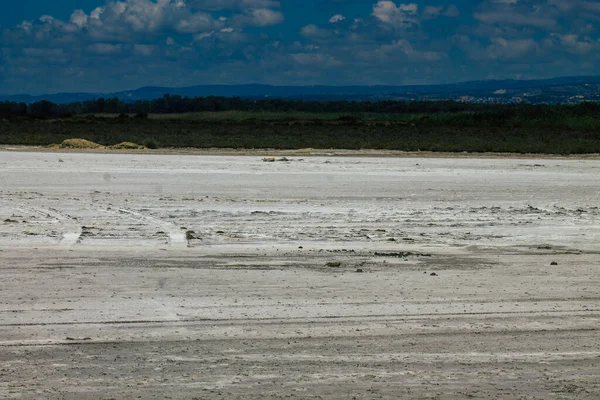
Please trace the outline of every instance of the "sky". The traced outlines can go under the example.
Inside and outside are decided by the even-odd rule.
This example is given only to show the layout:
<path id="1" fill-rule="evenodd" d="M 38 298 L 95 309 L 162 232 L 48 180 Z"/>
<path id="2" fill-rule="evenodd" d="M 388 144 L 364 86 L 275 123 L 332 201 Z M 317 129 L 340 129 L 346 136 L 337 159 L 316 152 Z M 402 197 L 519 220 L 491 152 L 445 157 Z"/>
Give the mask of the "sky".
<path id="1" fill-rule="evenodd" d="M 378 85 L 433 84 L 492 79 L 532 79 L 581 75 L 600 75 L 600 0 L 420 0 L 409 1 L 367 0 L 20 0 L 3 2 L 0 11 L 0 94 L 76 92 L 111 92 L 147 86 L 177 86 L 260 83 L 278 85 Z"/>

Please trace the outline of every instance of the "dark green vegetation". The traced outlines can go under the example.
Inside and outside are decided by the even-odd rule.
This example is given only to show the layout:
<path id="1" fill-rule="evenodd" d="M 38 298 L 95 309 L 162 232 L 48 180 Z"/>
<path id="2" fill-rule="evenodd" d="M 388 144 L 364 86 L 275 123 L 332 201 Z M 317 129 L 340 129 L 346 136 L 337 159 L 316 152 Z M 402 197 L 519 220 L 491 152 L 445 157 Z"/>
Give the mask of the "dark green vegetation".
<path id="1" fill-rule="evenodd" d="M 413 151 L 486 152 L 573 154 L 600 153 L 600 104 L 586 103 L 574 106 L 554 105 L 488 105 L 447 102 L 330 102 L 326 103 L 271 100 L 256 101 L 222 98 L 200 98 L 192 99 L 167 96 L 158 100 L 128 104 L 112 99 L 62 105 L 43 102 L 26 105 L 22 103 L 0 103 L 0 144 L 48 145 L 72 138 L 82 138 L 108 146 L 127 141 L 143 144 L 150 148 L 166 147 L 227 148 L 266 148 L 287 149 L 312 148 L 363 149 L 383 149 Z M 196 112 L 187 113 L 193 104 Z"/>

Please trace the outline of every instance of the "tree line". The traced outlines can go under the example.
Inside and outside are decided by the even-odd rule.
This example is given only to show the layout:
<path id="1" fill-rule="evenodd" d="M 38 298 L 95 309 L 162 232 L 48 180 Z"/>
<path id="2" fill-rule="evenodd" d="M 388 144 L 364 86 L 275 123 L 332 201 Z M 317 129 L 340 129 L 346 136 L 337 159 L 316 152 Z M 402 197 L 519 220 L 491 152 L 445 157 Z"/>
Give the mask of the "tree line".
<path id="1" fill-rule="evenodd" d="M 141 117 L 150 114 L 171 114 L 180 113 L 234 111 L 267 112 L 341 113 L 348 114 L 370 113 L 407 114 L 463 113 L 468 112 L 477 114 L 481 117 L 500 118 L 513 117 L 516 113 L 523 117 L 531 116 L 537 118 L 547 116 L 553 118 L 559 115 L 586 116 L 600 118 L 600 103 L 583 103 L 576 105 L 487 104 L 476 104 L 451 101 L 394 101 L 390 100 L 380 101 L 311 101 L 272 99 L 253 100 L 236 97 L 186 97 L 166 95 L 154 100 L 127 102 L 117 98 L 101 98 L 94 100 L 64 104 L 56 104 L 45 100 L 28 104 L 6 101 L 0 103 L 0 117 L 5 118 L 15 117 L 54 118 L 85 114 L 136 114 Z"/>

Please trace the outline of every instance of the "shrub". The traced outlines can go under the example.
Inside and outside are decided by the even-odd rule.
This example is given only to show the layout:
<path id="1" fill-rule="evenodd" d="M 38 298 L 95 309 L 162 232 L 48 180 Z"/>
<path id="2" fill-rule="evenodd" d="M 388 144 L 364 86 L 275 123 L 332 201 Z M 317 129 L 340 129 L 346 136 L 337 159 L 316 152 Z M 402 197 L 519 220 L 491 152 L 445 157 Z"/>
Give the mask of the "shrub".
<path id="1" fill-rule="evenodd" d="M 144 141 L 144 146 L 148 148 L 149 149 L 157 149 L 160 147 L 158 141 L 154 139 L 148 139 Z"/>

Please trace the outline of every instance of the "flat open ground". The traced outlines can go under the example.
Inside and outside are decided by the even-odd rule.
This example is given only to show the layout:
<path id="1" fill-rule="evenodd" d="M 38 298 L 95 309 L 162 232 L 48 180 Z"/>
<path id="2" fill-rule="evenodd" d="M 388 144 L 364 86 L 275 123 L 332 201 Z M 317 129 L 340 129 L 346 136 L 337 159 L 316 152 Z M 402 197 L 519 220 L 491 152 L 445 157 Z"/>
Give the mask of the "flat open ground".
<path id="1" fill-rule="evenodd" d="M 263 163 L 259 156 L 222 156 L 3 152 L 0 160 L 0 398 L 99 399 L 144 398 L 299 398 L 409 398 L 598 399 L 600 388 L 600 160 L 424 158 L 292 157 L 290 162 Z"/>

